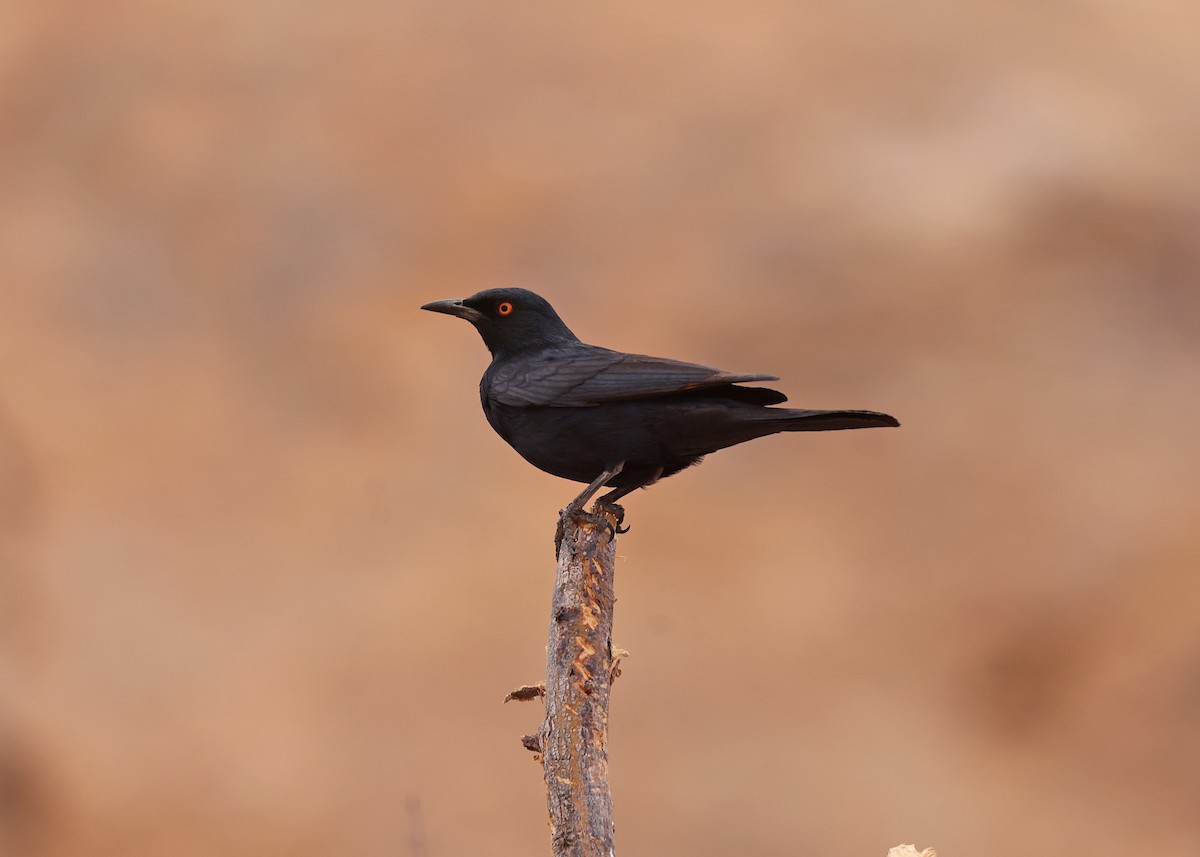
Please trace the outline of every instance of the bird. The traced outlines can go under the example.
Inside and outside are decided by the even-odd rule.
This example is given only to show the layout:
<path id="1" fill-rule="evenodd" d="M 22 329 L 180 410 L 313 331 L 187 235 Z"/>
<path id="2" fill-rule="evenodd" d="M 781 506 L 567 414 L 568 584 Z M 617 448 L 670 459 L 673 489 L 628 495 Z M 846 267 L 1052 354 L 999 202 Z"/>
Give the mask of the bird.
<path id="1" fill-rule="evenodd" d="M 495 288 L 459 300 L 438 300 L 422 305 L 420 309 L 462 318 L 474 326 L 493 357 L 479 384 L 482 407 L 490 426 L 524 459 L 542 471 L 588 486 L 561 511 L 564 516 L 580 511 L 602 487 L 612 488 L 596 502 L 615 510 L 623 521 L 625 511 L 615 502 L 636 489 L 647 487 L 701 461 L 708 453 L 779 432 L 837 430 L 900 426 L 890 414 L 867 410 L 819 410 L 778 408 L 788 397 L 772 388 L 744 385 L 781 380 L 775 375 L 730 373 L 705 365 L 619 351 L 583 343 L 567 326 L 545 298 L 523 288 Z"/>

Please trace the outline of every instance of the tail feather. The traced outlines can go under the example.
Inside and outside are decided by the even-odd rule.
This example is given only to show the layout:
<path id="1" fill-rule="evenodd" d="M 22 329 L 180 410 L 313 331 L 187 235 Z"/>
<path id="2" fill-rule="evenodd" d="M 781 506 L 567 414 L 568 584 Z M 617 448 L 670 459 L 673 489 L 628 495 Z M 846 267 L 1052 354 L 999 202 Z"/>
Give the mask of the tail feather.
<path id="1" fill-rule="evenodd" d="M 897 427 L 901 424 L 897 419 L 885 413 L 862 410 L 812 410 L 790 409 L 765 409 L 762 416 L 778 426 L 776 431 L 817 431 L 840 430 L 880 427 Z"/>

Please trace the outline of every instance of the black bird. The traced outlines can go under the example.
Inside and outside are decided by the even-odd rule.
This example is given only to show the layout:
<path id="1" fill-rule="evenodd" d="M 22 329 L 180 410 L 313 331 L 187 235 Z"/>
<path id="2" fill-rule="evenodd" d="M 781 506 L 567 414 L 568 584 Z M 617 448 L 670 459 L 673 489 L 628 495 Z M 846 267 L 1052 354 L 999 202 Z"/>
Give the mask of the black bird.
<path id="1" fill-rule="evenodd" d="M 805 410 L 768 407 L 786 402 L 786 395 L 768 388 L 740 386 L 744 383 L 779 380 L 776 375 L 734 374 L 706 366 L 616 351 L 583 343 L 569 329 L 546 300 L 527 289 L 507 288 L 482 291 L 466 299 L 429 302 L 420 308 L 469 320 L 481 335 L 493 358 L 479 386 L 485 416 L 497 433 L 531 464 L 554 475 L 589 485 L 563 512 L 581 509 L 603 485 L 614 489 L 599 499 L 610 505 L 626 494 L 699 463 L 707 453 L 777 432 L 833 430 L 899 426 L 892 415 L 865 410 Z"/>

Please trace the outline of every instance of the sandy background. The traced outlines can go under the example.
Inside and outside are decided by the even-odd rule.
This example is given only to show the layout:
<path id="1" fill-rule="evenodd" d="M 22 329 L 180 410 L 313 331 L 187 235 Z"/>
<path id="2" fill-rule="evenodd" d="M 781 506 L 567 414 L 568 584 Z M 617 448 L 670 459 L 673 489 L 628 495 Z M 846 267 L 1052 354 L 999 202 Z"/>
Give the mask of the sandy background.
<path id="1" fill-rule="evenodd" d="M 548 855 L 540 771 L 519 743 L 541 710 L 499 700 L 543 672 L 555 513 L 578 487 L 532 470 L 489 431 L 476 400 L 487 353 L 466 324 L 416 311 L 426 301 L 517 283 L 545 293 L 584 340 L 752 372 L 775 372 L 798 406 L 881 408 L 902 418 L 902 430 L 775 437 L 729 451 L 628 501 L 632 533 L 621 538 L 616 642 L 633 653 L 613 694 L 612 774 L 622 855 L 879 855 L 903 840 L 962 857 L 1200 853 L 1200 11 L 1194 0 L 918 3 L 314 3 L 120 0 L 104 4 L 9 4 L 0 11 L 0 852 L 17 857 L 168 857 Z"/>

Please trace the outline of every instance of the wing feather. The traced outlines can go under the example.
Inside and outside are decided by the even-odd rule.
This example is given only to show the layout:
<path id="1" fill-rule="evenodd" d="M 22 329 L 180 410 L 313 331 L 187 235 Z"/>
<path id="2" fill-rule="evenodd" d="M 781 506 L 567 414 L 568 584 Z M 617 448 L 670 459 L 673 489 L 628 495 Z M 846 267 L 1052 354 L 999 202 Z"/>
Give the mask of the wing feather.
<path id="1" fill-rule="evenodd" d="M 645 355 L 629 354 L 575 342 L 542 351 L 537 360 L 525 359 L 507 360 L 492 368 L 485 379 L 492 399 L 510 406 L 587 407 L 607 402 L 634 399 L 749 382 L 778 380 L 777 376 L 762 374 L 736 374 L 701 365 Z"/>

